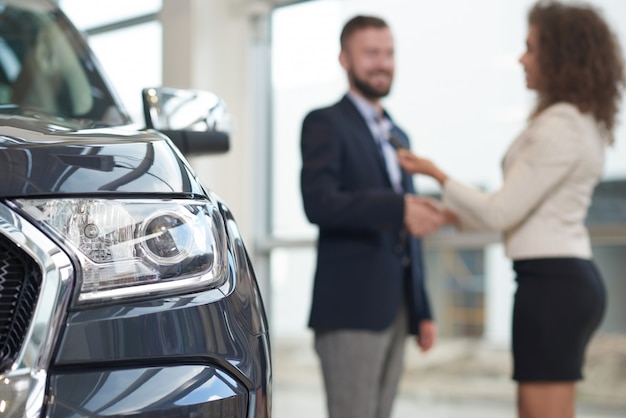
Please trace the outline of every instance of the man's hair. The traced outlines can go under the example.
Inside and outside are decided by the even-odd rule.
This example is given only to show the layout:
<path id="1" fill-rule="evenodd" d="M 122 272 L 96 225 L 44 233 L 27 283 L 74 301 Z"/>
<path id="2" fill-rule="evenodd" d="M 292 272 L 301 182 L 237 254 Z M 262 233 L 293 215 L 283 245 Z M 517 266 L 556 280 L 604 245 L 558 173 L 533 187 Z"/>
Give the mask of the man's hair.
<path id="1" fill-rule="evenodd" d="M 340 41 L 341 49 L 344 50 L 347 48 L 347 44 L 349 40 L 355 32 L 365 29 L 370 28 L 388 28 L 387 23 L 383 19 L 373 16 L 357 15 L 349 20 L 344 26 L 340 36 Z"/>
<path id="2" fill-rule="evenodd" d="M 528 24 L 538 30 L 538 62 L 542 83 L 536 107 L 532 115 L 536 115 L 554 103 L 564 101 L 574 104 L 582 112 L 591 112 L 597 120 L 603 123 L 608 131 L 612 134 L 615 126 L 615 117 L 618 112 L 623 90 L 626 84 L 623 59 L 618 41 L 600 13 L 591 6 L 583 4 L 573 5 L 551 0 L 539 0 L 531 9 L 528 16 Z"/>

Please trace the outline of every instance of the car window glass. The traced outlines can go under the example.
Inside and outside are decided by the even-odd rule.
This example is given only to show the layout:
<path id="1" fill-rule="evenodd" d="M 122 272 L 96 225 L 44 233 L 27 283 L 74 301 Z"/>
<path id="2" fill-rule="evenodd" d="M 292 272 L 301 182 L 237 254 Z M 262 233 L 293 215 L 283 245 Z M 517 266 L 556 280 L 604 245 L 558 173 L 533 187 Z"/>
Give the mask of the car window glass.
<path id="1" fill-rule="evenodd" d="M 122 122 L 124 113 L 117 108 L 108 89 L 95 68 L 90 55 L 79 36 L 59 14 L 49 10 L 39 10 L 17 6 L 0 7 L 0 104 L 3 108 L 12 107 L 14 112 L 36 112 L 55 117 L 82 119 L 107 123 L 107 121 Z"/>

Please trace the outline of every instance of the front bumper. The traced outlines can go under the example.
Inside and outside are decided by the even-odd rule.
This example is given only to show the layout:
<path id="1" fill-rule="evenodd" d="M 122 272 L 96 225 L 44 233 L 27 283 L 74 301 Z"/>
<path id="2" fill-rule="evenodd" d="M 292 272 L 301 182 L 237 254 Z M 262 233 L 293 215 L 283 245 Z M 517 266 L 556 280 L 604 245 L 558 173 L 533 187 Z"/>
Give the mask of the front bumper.
<path id="1" fill-rule="evenodd" d="M 182 365 L 167 367 L 151 367 L 116 370 L 56 373 L 50 378 L 50 392 L 53 396 L 49 403 L 48 416 L 55 417 L 117 416 L 136 417 L 248 417 L 248 407 L 249 391 L 247 387 L 219 369 L 203 365 Z"/>

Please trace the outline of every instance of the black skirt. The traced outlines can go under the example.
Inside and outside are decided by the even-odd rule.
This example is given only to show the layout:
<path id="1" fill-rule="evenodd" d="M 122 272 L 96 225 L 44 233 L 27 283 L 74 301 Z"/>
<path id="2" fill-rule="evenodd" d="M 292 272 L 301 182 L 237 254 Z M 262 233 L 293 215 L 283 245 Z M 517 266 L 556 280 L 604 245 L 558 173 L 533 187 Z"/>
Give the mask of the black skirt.
<path id="1" fill-rule="evenodd" d="M 516 261 L 513 264 L 518 285 L 514 301 L 512 341 L 514 366 L 513 379 L 519 382 L 562 381 L 574 381 L 582 379 L 582 370 L 586 348 L 593 333 L 599 325 L 604 314 L 606 303 L 605 289 L 601 276 L 592 261 L 574 258 L 548 258 Z"/>

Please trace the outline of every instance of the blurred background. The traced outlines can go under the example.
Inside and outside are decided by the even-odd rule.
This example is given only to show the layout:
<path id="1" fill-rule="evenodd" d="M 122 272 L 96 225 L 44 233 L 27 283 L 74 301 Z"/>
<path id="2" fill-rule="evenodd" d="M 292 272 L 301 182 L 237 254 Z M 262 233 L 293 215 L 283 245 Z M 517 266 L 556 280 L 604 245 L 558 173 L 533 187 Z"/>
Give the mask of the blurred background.
<path id="1" fill-rule="evenodd" d="M 523 71 L 517 60 L 525 50 L 526 16 L 531 0 L 291 0 L 60 0 L 56 1 L 87 36 L 104 69 L 136 122 L 142 124 L 141 88 L 161 85 L 209 90 L 224 98 L 236 121 L 229 154 L 189 158 L 202 181 L 229 204 L 242 229 L 261 286 L 271 326 L 275 366 L 275 416 L 291 417 L 304 406 L 316 417 L 323 414 L 323 395 L 307 323 L 315 255 L 315 228 L 304 218 L 299 191 L 299 138 L 302 119 L 309 110 L 339 100 L 348 86 L 338 60 L 340 27 L 355 14 L 376 14 L 386 19 L 394 33 L 396 45 L 396 78 L 391 95 L 383 102 L 397 123 L 411 135 L 413 150 L 435 160 L 455 176 L 490 191 L 500 185 L 500 161 L 507 144 L 522 130 L 534 98 L 525 88 Z M 510 373 L 509 342 L 512 298 L 515 287 L 510 262 L 505 258 L 498 234 L 459 234 L 452 230 L 443 230 L 425 241 L 429 289 L 441 335 L 441 343 L 425 357 L 410 343 L 397 417 L 411 416 L 413 411 L 423 411 L 425 401 L 433 408 L 432 416 L 455 416 L 446 409 L 453 399 L 469 412 L 473 400 L 489 401 L 496 408 L 493 417 L 511 414 L 514 396 Z M 607 314 L 589 352 L 585 381 L 579 389 L 586 416 L 626 416 L 626 256 L 626 108 L 621 111 L 615 146 L 610 150 L 602 183 L 598 186 L 588 220 L 597 264 L 605 277 L 609 299 Z M 626 47 L 626 2 L 622 0 L 595 0 L 590 3 L 601 10 Z M 417 177 L 416 182 L 421 193 L 437 196 L 439 190 L 433 182 Z"/>

